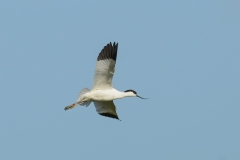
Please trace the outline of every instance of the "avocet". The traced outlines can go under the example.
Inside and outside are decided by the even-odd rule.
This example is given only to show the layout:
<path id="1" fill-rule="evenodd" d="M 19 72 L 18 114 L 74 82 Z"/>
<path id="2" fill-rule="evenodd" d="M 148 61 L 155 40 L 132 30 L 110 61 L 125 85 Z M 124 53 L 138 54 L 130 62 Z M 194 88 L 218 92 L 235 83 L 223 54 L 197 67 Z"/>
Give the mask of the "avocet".
<path id="1" fill-rule="evenodd" d="M 100 115 L 117 119 L 119 120 L 113 100 L 118 99 L 120 99 L 126 97 L 138 97 L 142 99 L 146 99 L 139 96 L 138 96 L 136 91 L 130 89 L 123 92 L 116 90 L 112 85 L 112 79 L 114 74 L 116 61 L 117 57 L 118 43 L 113 42 L 113 46 L 111 42 L 105 46 L 101 51 L 98 56 L 96 66 L 94 77 L 94 81 L 93 85 L 92 90 L 90 90 L 86 88 L 82 89 L 80 93 L 76 102 L 72 104 L 65 107 L 65 110 L 71 109 L 78 105 L 85 106 L 89 106 L 91 102 L 93 102 L 96 108 L 96 110 Z"/>

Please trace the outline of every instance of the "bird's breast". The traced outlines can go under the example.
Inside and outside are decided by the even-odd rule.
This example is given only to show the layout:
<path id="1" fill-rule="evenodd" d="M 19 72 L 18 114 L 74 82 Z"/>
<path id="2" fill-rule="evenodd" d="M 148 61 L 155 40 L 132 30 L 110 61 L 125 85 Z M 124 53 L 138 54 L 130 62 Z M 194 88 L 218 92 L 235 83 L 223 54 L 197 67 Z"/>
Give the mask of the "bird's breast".
<path id="1" fill-rule="evenodd" d="M 91 99 L 97 101 L 110 101 L 115 99 L 115 97 L 113 93 L 112 94 L 111 90 L 95 90 L 93 91 L 92 91 L 91 95 Z"/>

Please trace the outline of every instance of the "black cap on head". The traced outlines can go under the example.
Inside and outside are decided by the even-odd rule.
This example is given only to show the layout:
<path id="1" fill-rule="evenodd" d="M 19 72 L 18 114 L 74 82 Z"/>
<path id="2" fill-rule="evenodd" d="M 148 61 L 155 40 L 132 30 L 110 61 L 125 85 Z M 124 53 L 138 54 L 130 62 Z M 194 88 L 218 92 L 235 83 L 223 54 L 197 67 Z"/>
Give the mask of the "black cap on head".
<path id="1" fill-rule="evenodd" d="M 137 98 L 138 97 L 142 99 L 147 99 L 149 98 L 144 98 L 138 95 L 137 96 L 137 92 L 133 90 L 130 89 L 123 92 L 131 92 L 135 94 Z"/>
<path id="2" fill-rule="evenodd" d="M 123 92 L 132 92 L 137 95 L 137 92 L 133 90 L 130 89 Z"/>

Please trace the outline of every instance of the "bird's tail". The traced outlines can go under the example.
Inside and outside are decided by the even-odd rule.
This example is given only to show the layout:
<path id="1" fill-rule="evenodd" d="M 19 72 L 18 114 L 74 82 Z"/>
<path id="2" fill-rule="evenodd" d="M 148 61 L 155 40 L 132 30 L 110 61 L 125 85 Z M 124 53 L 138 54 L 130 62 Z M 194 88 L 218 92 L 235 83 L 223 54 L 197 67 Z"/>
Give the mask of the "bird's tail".
<path id="1" fill-rule="evenodd" d="M 79 105 L 88 107 L 90 105 L 91 101 L 84 101 L 84 99 L 82 99 L 84 95 L 85 94 L 89 92 L 90 90 L 87 88 L 83 88 L 80 92 L 78 98 L 78 103 Z"/>
<path id="2" fill-rule="evenodd" d="M 78 96 L 78 98 L 77 102 L 74 103 L 65 107 L 64 109 L 65 111 L 73 108 L 77 106 L 77 105 L 86 106 L 86 107 L 90 105 L 91 101 L 85 101 L 83 98 L 84 94 L 88 93 L 90 90 L 86 88 L 83 88 L 80 92 Z"/>

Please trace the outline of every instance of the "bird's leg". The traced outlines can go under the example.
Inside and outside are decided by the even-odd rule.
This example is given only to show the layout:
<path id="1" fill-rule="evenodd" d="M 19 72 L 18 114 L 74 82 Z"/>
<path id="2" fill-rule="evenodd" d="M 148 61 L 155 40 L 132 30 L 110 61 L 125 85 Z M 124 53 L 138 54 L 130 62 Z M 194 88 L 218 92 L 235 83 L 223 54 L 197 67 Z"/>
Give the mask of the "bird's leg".
<path id="1" fill-rule="evenodd" d="M 69 105 L 64 108 L 65 111 L 73 108 L 76 106 L 76 103 L 72 103 L 74 104 Z"/>
<path id="2" fill-rule="evenodd" d="M 81 105 L 82 105 L 86 102 L 88 101 L 86 99 L 82 99 L 80 102 L 80 100 L 76 102 L 76 104 Z"/>

